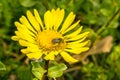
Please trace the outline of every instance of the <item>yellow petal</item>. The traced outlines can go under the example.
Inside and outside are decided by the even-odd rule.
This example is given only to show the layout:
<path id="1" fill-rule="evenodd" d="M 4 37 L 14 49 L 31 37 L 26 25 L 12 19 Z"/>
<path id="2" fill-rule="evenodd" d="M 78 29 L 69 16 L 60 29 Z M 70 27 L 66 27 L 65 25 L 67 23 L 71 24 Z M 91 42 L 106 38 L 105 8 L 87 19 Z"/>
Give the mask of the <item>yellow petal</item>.
<path id="1" fill-rule="evenodd" d="M 64 9 L 60 10 L 59 7 L 56 11 L 56 16 L 55 17 L 57 18 L 54 24 L 54 29 L 57 30 L 58 30 L 58 29 L 62 22 L 64 17 L 65 11 L 64 13 Z"/>
<path id="2" fill-rule="evenodd" d="M 40 27 L 40 26 L 36 19 L 29 10 L 28 12 L 27 10 L 27 17 L 30 22 L 35 29 L 35 30 L 39 32 L 40 30 L 41 32 Z"/>
<path id="3" fill-rule="evenodd" d="M 57 18 L 57 13 L 53 8 L 51 11 L 51 19 L 52 17 L 51 22 L 51 27 L 49 28 L 53 29 L 52 28 L 56 22 L 58 17 Z"/>
<path id="4" fill-rule="evenodd" d="M 40 59 L 43 54 L 42 52 L 34 52 L 36 53 L 32 53 L 26 54 L 28 58 L 33 59 Z"/>
<path id="5" fill-rule="evenodd" d="M 76 41 L 72 41 L 68 39 L 65 41 L 68 43 L 73 43 L 77 44 L 83 41 L 87 38 L 88 35 L 87 35 L 82 38 Z"/>
<path id="6" fill-rule="evenodd" d="M 64 22 L 60 31 L 62 33 L 71 25 L 75 18 L 75 16 L 72 11 L 68 16 Z"/>
<path id="7" fill-rule="evenodd" d="M 25 32 L 26 31 L 22 32 L 24 31 L 17 32 L 19 31 L 15 31 L 15 34 L 21 39 L 26 40 L 30 42 L 35 43 L 35 41 L 34 37 L 33 37 Z"/>
<path id="8" fill-rule="evenodd" d="M 79 53 L 84 52 L 90 49 L 87 47 L 83 47 L 81 48 L 76 48 L 66 49 L 64 50 L 75 54 L 81 54 Z"/>
<path id="9" fill-rule="evenodd" d="M 51 29 L 52 25 L 52 16 L 50 11 L 47 11 L 44 15 L 44 20 L 45 26 L 47 30 Z"/>
<path id="10" fill-rule="evenodd" d="M 54 55 L 58 55 L 60 53 L 58 51 L 54 51 Z"/>
<path id="11" fill-rule="evenodd" d="M 24 40 L 19 40 L 19 44 L 23 46 L 27 46 L 26 47 L 28 46 L 31 47 L 29 46 L 33 47 L 37 47 L 39 46 L 34 43 L 29 42 Z"/>
<path id="12" fill-rule="evenodd" d="M 21 52 L 25 54 L 30 53 L 30 50 L 29 52 L 27 48 L 25 49 L 21 49 Z"/>
<path id="13" fill-rule="evenodd" d="M 44 29 L 42 21 L 40 16 L 39 15 L 38 11 L 35 9 L 34 10 L 34 14 L 36 19 L 40 25 L 42 29 Z"/>
<path id="14" fill-rule="evenodd" d="M 24 49 L 21 49 L 21 52 L 25 54 L 32 53 L 41 52 L 41 50 L 35 47 L 34 48 L 30 47 L 28 47 Z"/>
<path id="15" fill-rule="evenodd" d="M 29 35 L 35 36 L 35 34 L 28 29 L 27 29 L 25 25 L 20 24 L 19 22 L 15 22 L 15 25 L 20 33 L 20 30 L 22 32 L 26 32 L 27 34 L 31 34 Z"/>
<path id="16" fill-rule="evenodd" d="M 19 40 L 19 44 L 23 46 L 28 46 L 29 44 L 29 42 L 24 40 Z"/>
<path id="17" fill-rule="evenodd" d="M 79 43 L 72 42 L 67 44 L 67 48 L 71 48 L 72 47 L 77 48 L 85 46 L 89 43 L 89 40 L 87 40 L 87 41 Z"/>
<path id="18" fill-rule="evenodd" d="M 72 38 L 70 37 L 74 37 L 80 33 L 83 27 L 81 26 L 80 28 L 73 32 L 69 34 L 65 35 L 65 37 Z"/>
<path id="19" fill-rule="evenodd" d="M 77 62 L 79 60 L 77 60 L 72 57 L 66 52 L 61 52 L 60 54 L 66 62 Z"/>
<path id="20" fill-rule="evenodd" d="M 20 18 L 20 22 L 24 25 L 30 30 L 36 34 L 38 33 L 33 29 L 33 28 L 25 16 L 23 16 Z"/>
<path id="21" fill-rule="evenodd" d="M 89 34 L 89 32 L 84 32 L 84 33 L 76 35 L 77 36 L 72 36 L 74 37 L 70 36 L 71 38 L 68 40 L 77 40 L 83 38 Z"/>
<path id="22" fill-rule="evenodd" d="M 63 34 L 72 30 L 73 29 L 79 24 L 80 20 L 78 21 L 72 25 L 66 30 L 65 29 L 65 33 L 64 31 Z"/>
<path id="23" fill-rule="evenodd" d="M 33 44 L 33 47 L 32 45 L 26 49 L 28 49 L 28 51 L 33 52 L 41 52 L 41 48 L 40 50 L 38 46 Z"/>
<path id="24" fill-rule="evenodd" d="M 17 41 L 20 39 L 16 36 L 12 36 L 11 39 Z"/>
<path id="25" fill-rule="evenodd" d="M 44 59 L 49 60 L 54 60 L 55 56 L 54 54 L 56 53 L 53 52 L 51 52 L 47 54 L 44 58 Z"/>

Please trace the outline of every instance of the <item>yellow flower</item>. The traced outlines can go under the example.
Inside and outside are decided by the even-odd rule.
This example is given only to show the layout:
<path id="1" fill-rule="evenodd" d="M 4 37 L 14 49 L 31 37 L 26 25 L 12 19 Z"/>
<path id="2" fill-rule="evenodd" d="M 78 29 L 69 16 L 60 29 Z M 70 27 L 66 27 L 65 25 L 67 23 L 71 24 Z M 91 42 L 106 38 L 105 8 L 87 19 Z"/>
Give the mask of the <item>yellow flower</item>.
<path id="1" fill-rule="evenodd" d="M 57 10 L 53 9 L 50 11 L 45 12 L 44 17 L 44 21 L 42 21 L 40 16 L 39 15 L 38 11 L 35 8 L 34 11 L 34 15 L 29 11 L 27 11 L 26 16 L 28 17 L 22 16 L 19 20 L 19 22 L 16 21 L 15 24 L 16 28 L 17 26 L 17 31 L 15 31 L 16 36 L 12 36 L 12 39 L 16 41 L 19 41 L 19 44 L 26 47 L 26 48 L 21 50 L 21 52 L 25 54 L 31 59 L 38 59 L 43 58 L 46 60 L 54 60 L 55 56 L 60 55 L 62 56 L 65 61 L 70 62 L 75 62 L 79 61 L 77 60 L 70 55 L 75 54 L 80 54 L 80 53 L 88 50 L 89 48 L 85 46 L 88 44 L 89 40 L 85 41 L 86 38 L 89 33 L 89 32 L 80 33 L 82 29 L 82 26 L 78 27 L 78 25 L 80 21 L 78 20 L 77 22 L 73 23 L 74 19 L 75 19 L 75 15 L 71 11 L 69 14 L 66 18 L 65 20 L 64 17 L 65 13 L 64 9 L 60 9 L 58 8 Z"/>

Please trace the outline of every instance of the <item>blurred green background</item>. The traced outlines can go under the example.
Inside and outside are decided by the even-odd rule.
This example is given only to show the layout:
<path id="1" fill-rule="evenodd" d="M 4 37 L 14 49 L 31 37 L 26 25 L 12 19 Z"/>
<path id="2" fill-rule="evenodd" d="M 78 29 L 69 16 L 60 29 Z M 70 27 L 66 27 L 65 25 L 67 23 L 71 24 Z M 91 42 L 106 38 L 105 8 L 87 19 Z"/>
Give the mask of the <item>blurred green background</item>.
<path id="1" fill-rule="evenodd" d="M 14 21 L 18 21 L 19 19 L 22 15 L 26 15 L 26 11 L 29 10 L 33 11 L 35 7 L 39 12 L 42 18 L 46 10 L 48 10 L 54 8 L 64 8 L 67 14 L 72 11 L 76 14 L 76 19 L 74 20 L 81 20 L 80 24 L 84 26 L 84 30 L 86 31 L 90 31 L 89 39 L 91 40 L 90 48 L 91 48 L 89 52 L 84 53 L 80 56 L 75 57 L 81 60 L 79 61 L 81 62 L 74 64 L 66 64 L 70 67 L 66 70 L 63 76 L 57 80 L 120 80 L 120 0 L 0 0 L 0 62 L 0 80 L 32 80 L 33 76 L 31 72 L 30 71 L 31 67 L 29 63 L 30 63 L 30 60 L 24 55 L 20 52 L 21 46 L 16 42 L 11 40 L 11 36 L 13 36 L 16 29 L 14 25 Z M 82 57 L 87 56 L 84 58 Z"/>

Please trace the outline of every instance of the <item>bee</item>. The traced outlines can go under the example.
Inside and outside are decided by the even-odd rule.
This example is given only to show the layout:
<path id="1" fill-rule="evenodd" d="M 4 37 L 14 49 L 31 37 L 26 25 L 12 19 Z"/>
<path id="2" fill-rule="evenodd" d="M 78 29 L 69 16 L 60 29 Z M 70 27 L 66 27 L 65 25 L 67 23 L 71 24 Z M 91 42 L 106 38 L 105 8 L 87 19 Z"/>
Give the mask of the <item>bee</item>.
<path id="1" fill-rule="evenodd" d="M 54 44 L 58 43 L 59 44 L 64 42 L 65 41 L 61 38 L 54 38 L 52 41 L 53 45 Z"/>

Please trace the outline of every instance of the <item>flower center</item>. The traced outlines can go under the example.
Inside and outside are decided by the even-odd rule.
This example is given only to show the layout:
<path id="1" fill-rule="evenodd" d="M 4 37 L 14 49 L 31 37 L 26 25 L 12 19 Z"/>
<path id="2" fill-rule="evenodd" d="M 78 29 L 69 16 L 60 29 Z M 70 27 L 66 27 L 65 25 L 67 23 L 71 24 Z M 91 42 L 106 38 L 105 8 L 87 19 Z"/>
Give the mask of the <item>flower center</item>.
<path id="1" fill-rule="evenodd" d="M 59 51 L 64 49 L 66 44 L 63 37 L 62 38 L 62 34 L 61 36 L 58 32 L 51 30 L 45 30 L 43 31 L 38 33 L 37 38 L 36 36 L 36 40 L 39 46 L 43 51 L 48 52 L 55 51 Z"/>

